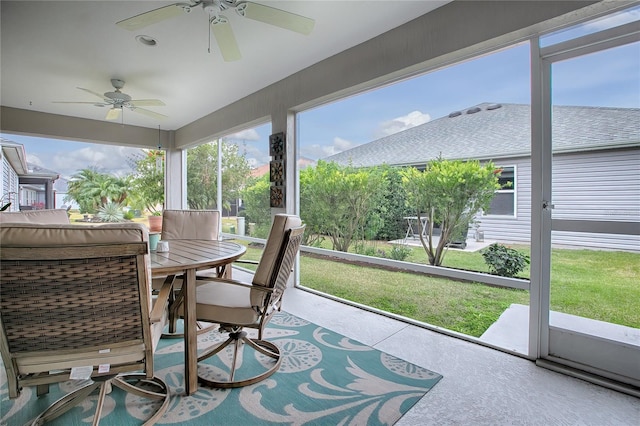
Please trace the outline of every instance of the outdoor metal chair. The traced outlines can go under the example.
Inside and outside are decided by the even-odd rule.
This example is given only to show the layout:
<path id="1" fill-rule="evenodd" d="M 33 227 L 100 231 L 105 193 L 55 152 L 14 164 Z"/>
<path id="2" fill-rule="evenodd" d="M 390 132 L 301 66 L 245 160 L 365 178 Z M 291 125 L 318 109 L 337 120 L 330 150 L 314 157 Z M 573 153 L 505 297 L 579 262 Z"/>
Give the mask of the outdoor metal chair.
<path id="1" fill-rule="evenodd" d="M 276 345 L 263 339 L 264 329 L 274 313 L 280 310 L 284 291 L 300 246 L 305 227 L 298 216 L 281 214 L 276 214 L 260 262 L 251 283 L 221 278 L 210 278 L 196 288 L 196 316 L 198 320 L 220 324 L 220 332 L 229 333 L 228 340 L 204 350 L 198 357 L 198 363 L 217 354 L 233 343 L 233 354 L 228 378 L 213 379 L 205 377 L 199 373 L 199 381 L 209 386 L 226 388 L 246 386 L 267 378 L 278 370 L 281 362 L 281 353 Z M 235 379 L 236 368 L 243 344 L 272 359 L 271 363 L 261 372 L 248 378 Z M 245 327 L 258 330 L 257 339 L 248 337 Z"/>
<path id="2" fill-rule="evenodd" d="M 219 240 L 219 230 L 220 212 L 216 210 L 164 210 L 163 215 L 161 239 L 170 243 L 173 240 Z M 153 288 L 157 289 L 172 282 L 174 292 L 170 295 L 169 314 L 169 330 L 162 335 L 166 338 L 178 338 L 183 337 L 183 333 L 176 332 L 178 315 L 177 311 L 183 301 L 182 276 L 168 276 L 164 277 L 154 277 L 153 282 Z M 198 271 L 197 277 L 215 277 L 222 276 L 225 272 L 223 268 L 219 269 Z M 198 322 L 198 333 L 205 333 L 216 328 L 215 324 L 206 327 Z"/>
<path id="3" fill-rule="evenodd" d="M 120 224 L 96 226 L 26 224 L 8 223 L 0 225 L 0 258 L 2 262 L 0 273 L 0 351 L 7 375 L 9 398 L 17 398 L 24 386 L 36 386 L 38 396 L 48 393 L 50 384 L 76 379 L 89 379 L 87 383 L 58 400 L 35 419 L 32 424 L 43 424 L 62 415 L 98 389 L 99 393 L 93 424 L 99 423 L 105 398 L 112 385 L 126 392 L 151 400 L 152 414 L 145 424 L 153 424 L 164 414 L 170 398 L 168 386 L 153 373 L 153 352 L 166 318 L 167 296 L 172 289 L 163 288 L 152 310 L 148 253 L 148 233 L 142 224 Z"/>

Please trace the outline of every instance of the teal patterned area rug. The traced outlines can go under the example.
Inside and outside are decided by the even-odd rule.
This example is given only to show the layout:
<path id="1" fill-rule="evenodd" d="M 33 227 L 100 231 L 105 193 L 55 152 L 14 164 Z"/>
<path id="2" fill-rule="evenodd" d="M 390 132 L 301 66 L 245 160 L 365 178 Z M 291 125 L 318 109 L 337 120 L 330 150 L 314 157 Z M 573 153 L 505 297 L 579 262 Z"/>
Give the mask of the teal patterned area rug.
<path id="1" fill-rule="evenodd" d="M 443 376 L 387 354 L 287 313 L 282 312 L 273 317 L 265 333 L 265 338 L 279 346 L 284 356 L 280 369 L 272 376 L 256 384 L 239 389 L 215 390 L 202 387 L 193 395 L 185 397 L 183 385 L 184 371 L 183 341 L 179 339 L 161 339 L 155 355 L 155 373 L 169 385 L 172 395 L 169 408 L 158 424 L 221 425 L 264 425 L 273 424 L 302 425 L 392 425 L 435 385 Z M 18 399 L 9 401 L 5 374 L 2 368 L 0 392 L 0 425 L 22 425 L 27 423 L 54 401 L 78 384 L 71 381 L 52 386 L 49 395 L 37 398 L 34 388 L 25 388 Z M 137 399 L 115 388 L 105 403 L 101 425 L 137 425 L 149 416 L 147 405 L 137 403 Z M 85 403 L 50 423 L 60 425 L 90 425 L 98 395 L 91 395 Z M 214 331 L 199 336 L 199 347 L 206 347 L 224 338 L 224 334 Z M 256 355 L 254 351 L 248 351 L 237 373 L 250 368 L 252 362 L 269 362 Z M 211 366 L 203 367 L 216 373 L 217 357 L 212 357 Z"/>

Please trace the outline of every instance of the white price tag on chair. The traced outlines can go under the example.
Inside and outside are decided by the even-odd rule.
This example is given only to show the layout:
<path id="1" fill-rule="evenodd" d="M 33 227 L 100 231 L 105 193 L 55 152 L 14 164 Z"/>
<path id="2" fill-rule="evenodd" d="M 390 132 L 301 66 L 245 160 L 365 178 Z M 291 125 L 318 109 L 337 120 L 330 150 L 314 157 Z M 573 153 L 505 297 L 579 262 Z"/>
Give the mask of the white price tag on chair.
<path id="1" fill-rule="evenodd" d="M 93 371 L 93 366 L 82 366 L 80 367 L 72 367 L 71 370 L 69 378 L 72 380 L 83 380 L 90 379 Z"/>
<path id="2" fill-rule="evenodd" d="M 110 364 L 100 364 L 98 368 L 98 373 L 108 373 L 110 369 Z"/>

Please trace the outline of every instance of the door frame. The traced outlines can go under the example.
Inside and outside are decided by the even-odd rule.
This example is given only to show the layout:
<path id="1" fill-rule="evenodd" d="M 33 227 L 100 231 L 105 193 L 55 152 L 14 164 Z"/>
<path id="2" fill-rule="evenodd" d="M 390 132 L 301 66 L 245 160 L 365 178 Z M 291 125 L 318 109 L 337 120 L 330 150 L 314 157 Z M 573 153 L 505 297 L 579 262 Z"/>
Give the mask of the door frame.
<path id="1" fill-rule="evenodd" d="M 640 28 L 637 21 L 542 48 L 539 37 L 531 39 L 531 70 L 532 74 L 531 95 L 532 178 L 531 273 L 529 354 L 539 365 L 579 376 L 591 375 L 640 388 L 640 366 L 631 364 L 638 372 L 633 371 L 628 374 L 620 374 L 620 368 L 613 365 L 618 362 L 617 358 L 637 354 L 638 348 L 623 344 L 618 344 L 594 336 L 577 333 L 554 327 L 550 323 L 551 257 L 551 230 L 564 230 L 636 235 L 640 233 L 638 222 L 613 222 L 552 219 L 552 126 L 551 69 L 553 63 L 640 41 Z M 559 341 L 567 342 L 575 348 L 564 351 L 562 358 L 553 355 L 550 346 L 557 345 Z M 584 351 L 585 346 L 598 349 Z M 595 354 L 585 356 L 589 352 Z"/>

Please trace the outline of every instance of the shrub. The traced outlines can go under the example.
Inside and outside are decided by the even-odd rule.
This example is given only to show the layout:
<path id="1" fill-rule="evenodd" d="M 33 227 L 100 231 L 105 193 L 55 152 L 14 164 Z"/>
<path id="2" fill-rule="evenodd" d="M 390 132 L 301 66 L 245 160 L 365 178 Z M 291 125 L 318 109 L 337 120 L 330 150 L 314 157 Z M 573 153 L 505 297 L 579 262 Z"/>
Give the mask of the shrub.
<path id="1" fill-rule="evenodd" d="M 128 211 L 123 213 L 123 218 L 127 220 L 131 220 L 135 218 L 135 214 L 134 210 L 128 210 Z"/>
<path id="2" fill-rule="evenodd" d="M 403 261 L 411 254 L 412 250 L 407 245 L 394 244 L 392 248 L 389 253 L 389 258 L 394 260 Z"/>
<path id="3" fill-rule="evenodd" d="M 116 203 L 110 202 L 101 206 L 98 210 L 97 216 L 101 220 L 105 222 L 120 222 L 124 220 L 124 215 L 120 205 Z"/>
<path id="4" fill-rule="evenodd" d="M 508 277 L 513 277 L 523 270 L 530 263 L 529 256 L 521 253 L 516 250 L 497 243 L 494 243 L 482 251 L 482 255 L 491 272 L 497 275 Z"/>
<path id="5" fill-rule="evenodd" d="M 354 250 L 357 254 L 364 255 L 372 257 L 376 257 L 378 252 L 375 246 L 373 246 L 365 245 L 364 242 L 358 242 L 360 243 L 356 243 Z"/>

